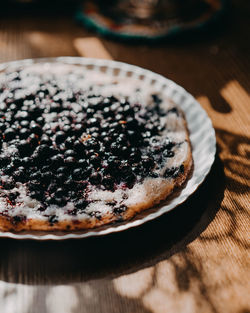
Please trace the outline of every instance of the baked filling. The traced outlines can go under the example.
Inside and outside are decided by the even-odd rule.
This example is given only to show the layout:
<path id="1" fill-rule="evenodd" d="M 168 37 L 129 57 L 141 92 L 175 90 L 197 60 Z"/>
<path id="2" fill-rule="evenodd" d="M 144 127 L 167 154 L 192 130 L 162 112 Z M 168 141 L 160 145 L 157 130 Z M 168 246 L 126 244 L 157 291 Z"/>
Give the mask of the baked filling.
<path id="1" fill-rule="evenodd" d="M 182 113 L 174 104 L 163 99 L 159 93 L 148 93 L 146 105 L 134 97 L 124 94 L 107 91 L 103 92 L 103 84 L 99 82 L 94 88 L 80 71 L 68 68 L 66 72 L 35 70 L 22 70 L 2 75 L 0 79 L 0 216 L 11 217 L 13 223 L 25 223 L 27 219 L 42 219 L 52 226 L 63 220 L 74 220 L 76 225 L 79 219 L 102 219 L 105 214 L 121 217 L 131 204 L 132 198 L 140 197 L 139 187 L 146 181 L 171 182 L 184 174 L 184 165 L 189 147 L 186 128 Z M 105 86 L 112 86 L 113 82 Z M 137 90 L 138 95 L 143 92 Z"/>

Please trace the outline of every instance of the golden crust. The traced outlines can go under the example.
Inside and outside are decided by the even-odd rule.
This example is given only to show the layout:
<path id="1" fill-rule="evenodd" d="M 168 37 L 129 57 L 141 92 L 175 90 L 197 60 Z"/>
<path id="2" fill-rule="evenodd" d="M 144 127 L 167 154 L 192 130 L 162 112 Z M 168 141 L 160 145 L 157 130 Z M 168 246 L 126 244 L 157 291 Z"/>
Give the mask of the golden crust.
<path id="1" fill-rule="evenodd" d="M 22 220 L 17 222 L 11 217 L 0 216 L 0 231 L 13 231 L 17 232 L 27 230 L 51 231 L 56 231 L 58 230 L 63 231 L 78 230 L 89 229 L 113 222 L 117 217 L 111 214 L 102 217 L 102 219 L 93 218 L 78 220 L 80 219 L 65 220 L 59 221 L 55 223 L 51 223 L 45 220 L 30 219 Z"/>

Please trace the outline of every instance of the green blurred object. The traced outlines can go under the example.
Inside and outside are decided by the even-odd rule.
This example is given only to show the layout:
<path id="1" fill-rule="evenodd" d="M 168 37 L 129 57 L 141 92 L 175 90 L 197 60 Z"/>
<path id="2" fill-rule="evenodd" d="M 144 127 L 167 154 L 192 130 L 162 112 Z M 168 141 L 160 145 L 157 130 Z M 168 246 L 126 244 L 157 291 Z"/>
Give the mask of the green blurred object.
<path id="1" fill-rule="evenodd" d="M 207 28 L 220 18 L 226 12 L 229 5 L 229 0 L 110 0 L 106 1 L 98 0 L 85 0 L 76 15 L 77 20 L 87 27 L 101 34 L 102 35 L 118 39 L 131 40 L 156 41 L 172 37 L 184 33 L 196 30 L 201 30 Z"/>

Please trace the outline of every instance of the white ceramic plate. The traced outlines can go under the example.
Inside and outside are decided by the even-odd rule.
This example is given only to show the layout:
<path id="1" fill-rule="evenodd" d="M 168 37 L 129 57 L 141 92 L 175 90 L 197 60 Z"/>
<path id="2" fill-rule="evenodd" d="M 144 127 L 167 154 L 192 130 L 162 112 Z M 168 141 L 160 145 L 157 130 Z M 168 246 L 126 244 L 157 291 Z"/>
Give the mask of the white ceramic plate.
<path id="1" fill-rule="evenodd" d="M 75 64 L 81 66 L 84 71 L 88 70 L 97 72 L 101 72 L 119 78 L 130 77 L 136 80 L 145 86 L 146 85 L 154 86 L 171 99 L 184 111 L 186 118 L 190 135 L 194 165 L 192 176 L 181 190 L 176 197 L 165 202 L 155 208 L 144 211 L 131 220 L 120 224 L 103 226 L 92 230 L 69 232 L 45 232 L 27 231 L 19 233 L 7 232 L 0 232 L 0 237 L 6 237 L 18 239 L 51 240 L 60 240 L 78 238 L 84 238 L 104 235 L 125 230 L 129 228 L 138 226 L 148 221 L 152 220 L 173 209 L 177 206 L 185 201 L 197 188 L 202 183 L 209 172 L 215 158 L 216 146 L 215 132 L 210 119 L 200 105 L 194 98 L 194 97 L 172 81 L 160 75 L 133 65 L 107 60 L 73 57 L 57 57 L 59 58 L 36 59 L 23 60 L 6 63 L 0 65 L 0 72 L 13 69 L 21 68 L 27 65 L 38 63 L 56 62 L 70 64 Z"/>

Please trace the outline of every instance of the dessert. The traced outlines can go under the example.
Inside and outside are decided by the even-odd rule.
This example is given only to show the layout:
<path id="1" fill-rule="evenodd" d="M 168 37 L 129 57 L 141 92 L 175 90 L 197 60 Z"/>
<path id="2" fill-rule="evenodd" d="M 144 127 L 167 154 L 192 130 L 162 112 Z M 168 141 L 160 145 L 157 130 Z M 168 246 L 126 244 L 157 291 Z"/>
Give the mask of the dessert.
<path id="1" fill-rule="evenodd" d="M 190 143 L 184 115 L 179 108 L 156 89 L 141 86 L 134 80 L 127 78 L 116 80 L 106 74 L 83 70 L 80 66 L 47 63 L 43 64 L 28 65 L 20 70 L 0 74 L 0 230 L 69 230 L 86 229 L 130 219 L 141 211 L 149 208 L 163 200 L 187 179 L 192 167 L 192 159 Z"/>

